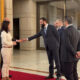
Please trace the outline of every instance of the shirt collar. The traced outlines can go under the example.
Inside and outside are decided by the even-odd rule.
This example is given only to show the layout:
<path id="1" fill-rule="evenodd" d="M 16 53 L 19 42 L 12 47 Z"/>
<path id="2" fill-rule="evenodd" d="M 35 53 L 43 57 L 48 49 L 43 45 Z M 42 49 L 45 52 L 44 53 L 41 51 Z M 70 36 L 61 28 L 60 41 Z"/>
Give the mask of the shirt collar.
<path id="1" fill-rule="evenodd" d="M 47 23 L 45 27 L 46 29 L 47 31 L 48 25 Z"/>
<path id="2" fill-rule="evenodd" d="M 63 26 L 61 26 L 57 28 L 57 30 L 61 29 Z"/>
<path id="3" fill-rule="evenodd" d="M 70 25 L 66 26 L 67 28 L 73 25 L 74 24 L 68 24 Z"/>

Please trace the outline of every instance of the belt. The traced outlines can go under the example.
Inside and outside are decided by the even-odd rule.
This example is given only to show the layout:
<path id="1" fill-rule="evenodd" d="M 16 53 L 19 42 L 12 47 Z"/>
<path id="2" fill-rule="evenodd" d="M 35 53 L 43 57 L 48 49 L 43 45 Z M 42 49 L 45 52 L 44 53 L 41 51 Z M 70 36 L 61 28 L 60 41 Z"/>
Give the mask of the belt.
<path id="1" fill-rule="evenodd" d="M 3 46 L 2 48 L 13 48 L 11 47 L 7 47 Z"/>

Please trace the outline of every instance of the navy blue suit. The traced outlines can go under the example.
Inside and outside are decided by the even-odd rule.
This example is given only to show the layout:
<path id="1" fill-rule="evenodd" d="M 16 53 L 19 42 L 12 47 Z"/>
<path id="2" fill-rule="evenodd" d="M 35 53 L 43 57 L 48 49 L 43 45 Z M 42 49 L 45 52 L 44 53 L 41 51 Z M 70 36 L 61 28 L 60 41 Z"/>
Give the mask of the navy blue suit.
<path id="1" fill-rule="evenodd" d="M 54 26 L 52 25 L 48 25 L 48 27 L 46 33 L 46 35 L 43 27 L 42 29 L 41 29 L 39 33 L 35 35 L 28 38 L 29 40 L 29 41 L 39 37 L 42 36 L 43 36 L 44 41 L 46 50 L 47 52 L 49 63 L 50 64 L 49 69 L 49 75 L 52 76 L 53 74 L 53 66 L 54 68 L 53 64 L 53 60 L 55 60 L 56 65 L 58 72 L 57 76 L 60 76 L 60 63 L 59 54 L 59 50 L 60 38 L 58 32 Z"/>

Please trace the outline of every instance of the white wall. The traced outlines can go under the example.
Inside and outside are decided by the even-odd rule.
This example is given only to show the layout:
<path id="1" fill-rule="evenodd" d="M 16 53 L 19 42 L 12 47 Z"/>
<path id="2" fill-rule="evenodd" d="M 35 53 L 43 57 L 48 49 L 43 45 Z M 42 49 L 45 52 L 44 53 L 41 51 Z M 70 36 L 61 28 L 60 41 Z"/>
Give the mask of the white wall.
<path id="1" fill-rule="evenodd" d="M 9 18 L 11 23 L 11 32 L 13 35 L 13 0 L 4 0 L 5 4 L 5 17 Z"/>
<path id="2" fill-rule="evenodd" d="M 14 14 L 13 12 L 14 16 L 14 18 L 19 18 L 20 20 L 20 38 L 27 38 L 27 37 L 32 35 L 36 33 L 36 2 L 35 2 L 32 0 L 14 0 L 13 4 L 14 2 L 13 6 L 14 4 L 13 10 Z M 33 41 L 25 43 L 21 43 L 20 49 L 21 48 L 23 50 L 35 50 L 36 48 L 36 40 L 33 40 Z"/>

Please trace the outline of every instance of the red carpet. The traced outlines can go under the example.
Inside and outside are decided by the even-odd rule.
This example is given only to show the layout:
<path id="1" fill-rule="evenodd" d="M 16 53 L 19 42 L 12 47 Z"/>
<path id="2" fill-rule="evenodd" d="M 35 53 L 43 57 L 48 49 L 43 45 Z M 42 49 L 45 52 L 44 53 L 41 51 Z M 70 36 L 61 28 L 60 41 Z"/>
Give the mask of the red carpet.
<path id="1" fill-rule="evenodd" d="M 45 77 L 46 76 L 42 76 L 31 74 L 20 72 L 14 71 L 10 71 L 11 76 L 12 74 L 12 79 L 10 80 L 46 80 Z M 55 79 L 48 79 L 51 80 L 57 80 Z M 0 80 L 1 80 L 1 79 L 0 78 Z"/>

